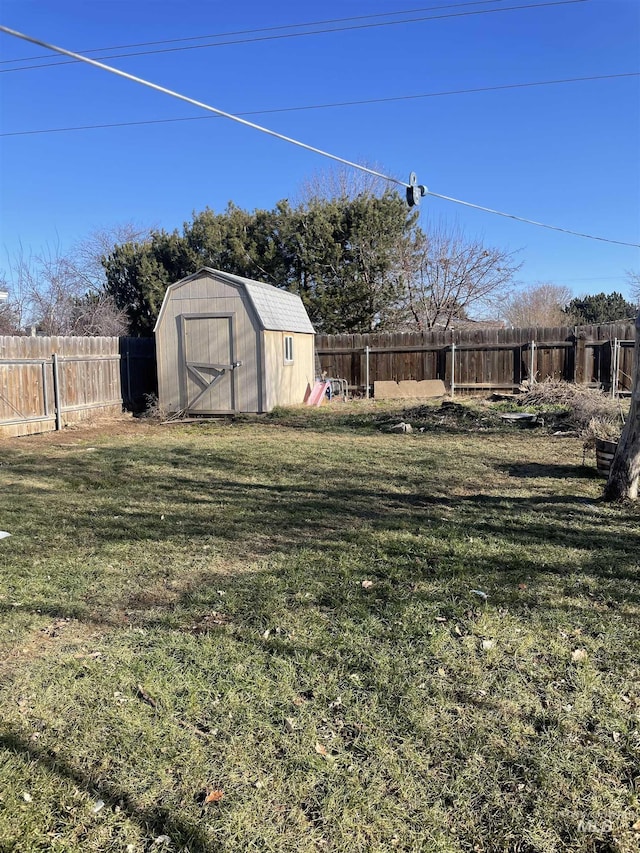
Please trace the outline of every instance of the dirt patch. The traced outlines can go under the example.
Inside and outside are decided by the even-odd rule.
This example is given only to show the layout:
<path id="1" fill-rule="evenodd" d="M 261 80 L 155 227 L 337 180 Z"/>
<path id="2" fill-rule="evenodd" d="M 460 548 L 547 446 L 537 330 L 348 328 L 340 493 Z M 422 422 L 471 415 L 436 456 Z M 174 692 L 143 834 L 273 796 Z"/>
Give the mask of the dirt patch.
<path id="1" fill-rule="evenodd" d="M 90 650 L 91 641 L 103 636 L 104 631 L 96 631 L 94 626 L 87 625 L 78 620 L 71 618 L 60 618 L 37 629 L 34 629 L 20 640 L 13 648 L 8 651 L 0 666 L 0 673 L 7 675 L 13 672 L 20 666 L 24 664 L 46 656 L 55 651 L 62 645 L 69 647 L 78 646 L 77 657 L 89 657 L 96 654 Z"/>
<path id="2" fill-rule="evenodd" d="M 102 437 L 126 436 L 155 434 L 160 428 L 159 422 L 143 418 L 136 418 L 128 414 L 124 414 L 118 418 L 97 419 L 89 423 L 70 425 L 59 431 L 53 431 L 16 437 L 0 437 L 0 446 L 6 447 L 29 444 L 27 446 L 70 446 L 96 440 Z"/>

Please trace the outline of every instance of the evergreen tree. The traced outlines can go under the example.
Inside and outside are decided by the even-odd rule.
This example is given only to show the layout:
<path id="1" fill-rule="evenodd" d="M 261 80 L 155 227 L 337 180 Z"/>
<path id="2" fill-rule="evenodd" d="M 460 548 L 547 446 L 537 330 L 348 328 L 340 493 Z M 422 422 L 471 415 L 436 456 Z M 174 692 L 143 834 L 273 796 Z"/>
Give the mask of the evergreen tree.
<path id="1" fill-rule="evenodd" d="M 403 200 L 396 193 L 386 192 L 379 197 L 365 192 L 354 198 L 316 199 L 294 208 L 283 200 L 271 211 L 259 210 L 249 213 L 230 203 L 222 215 L 207 208 L 184 225 L 182 233 L 153 232 L 147 242 L 119 245 L 103 260 L 107 278 L 107 291 L 119 306 L 128 312 L 132 334 L 144 335 L 151 333 L 167 286 L 203 266 L 208 266 L 245 277 L 261 280 L 299 293 L 318 331 L 335 332 L 345 331 L 364 332 L 384 326 L 399 295 L 399 278 L 392 273 L 401 243 L 409 237 L 416 216 L 408 214 Z"/>
<path id="2" fill-rule="evenodd" d="M 625 300 L 621 293 L 615 292 L 608 294 L 603 293 L 572 299 L 563 310 L 568 316 L 571 321 L 577 325 L 599 324 L 634 318 L 636 312 L 634 306 Z"/>

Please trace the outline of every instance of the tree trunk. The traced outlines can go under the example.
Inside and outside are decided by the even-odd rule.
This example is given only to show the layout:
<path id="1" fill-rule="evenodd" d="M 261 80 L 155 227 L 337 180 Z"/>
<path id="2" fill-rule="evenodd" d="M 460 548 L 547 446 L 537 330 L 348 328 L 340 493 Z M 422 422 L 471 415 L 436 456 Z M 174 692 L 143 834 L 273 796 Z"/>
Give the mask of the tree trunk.
<path id="1" fill-rule="evenodd" d="M 640 480 L 640 311 L 636 318 L 636 330 L 634 354 L 634 363 L 631 406 L 611 467 L 608 481 L 605 488 L 604 499 L 609 501 L 629 499 L 637 500 Z"/>

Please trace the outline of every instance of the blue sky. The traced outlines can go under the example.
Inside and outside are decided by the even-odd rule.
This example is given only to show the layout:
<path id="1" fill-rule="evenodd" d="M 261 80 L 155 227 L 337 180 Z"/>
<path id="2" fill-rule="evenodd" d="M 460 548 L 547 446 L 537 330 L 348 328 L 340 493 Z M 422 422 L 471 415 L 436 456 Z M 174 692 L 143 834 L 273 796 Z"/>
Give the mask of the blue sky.
<path id="1" fill-rule="evenodd" d="M 443 0 L 290 0 L 219 2 L 141 0 L 4 0 L 1 24 L 78 52 L 91 49 L 387 13 L 396 15 L 305 28 L 313 30 L 449 15 L 441 18 L 294 37 L 263 39 L 303 32 L 300 28 L 105 51 L 109 54 L 246 40 L 240 43 L 103 60 L 109 64 L 232 113 L 255 111 L 250 120 L 348 159 L 375 165 L 388 174 L 406 181 L 410 171 L 435 192 L 546 223 L 615 240 L 640 243 L 640 76 L 262 114 L 257 111 L 389 98 L 580 77 L 640 72 L 640 2 L 636 0 L 590 0 L 540 5 L 541 0 L 496 0 L 484 4 Z M 89 125 L 191 118 L 199 120 L 50 133 L 0 136 L 2 267 L 20 244 L 29 252 L 57 246 L 63 251 L 93 229 L 130 221 L 173 230 L 207 205 L 220 212 L 230 200 L 245 209 L 271 208 L 282 198 L 298 199 L 305 180 L 332 167 L 328 160 L 222 118 L 203 118 L 200 110 L 84 64 L 13 70 L 23 66 L 62 61 L 62 57 L 30 60 L 48 52 L 0 33 L 1 134 Z M 444 220 L 493 246 L 520 252 L 522 282 L 552 281 L 568 286 L 576 294 L 627 289 L 626 270 L 640 270 L 640 250 L 561 234 L 426 197 L 420 206 L 423 226 Z"/>

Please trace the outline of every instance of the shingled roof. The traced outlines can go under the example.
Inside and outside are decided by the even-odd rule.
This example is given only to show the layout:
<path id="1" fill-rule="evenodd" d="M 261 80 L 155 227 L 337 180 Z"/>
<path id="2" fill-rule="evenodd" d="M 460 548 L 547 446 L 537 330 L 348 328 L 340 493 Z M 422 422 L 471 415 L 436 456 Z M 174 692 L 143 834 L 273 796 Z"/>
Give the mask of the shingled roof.
<path id="1" fill-rule="evenodd" d="M 208 267 L 203 267 L 193 274 L 169 286 L 167 293 L 197 278 L 207 275 L 238 287 L 246 293 L 263 329 L 268 330 L 314 334 L 314 330 L 303 303 L 299 296 L 281 288 L 262 282 L 245 278 Z M 156 329 L 160 321 L 162 308 L 156 324 Z M 163 307 L 167 298 L 166 294 Z"/>
<path id="2" fill-rule="evenodd" d="M 296 332 L 313 334 L 314 330 L 305 308 L 299 296 L 283 289 L 261 282 L 245 278 L 209 268 L 203 268 L 200 273 L 207 272 L 224 280 L 243 286 L 249 297 L 264 329 L 268 330 Z"/>

